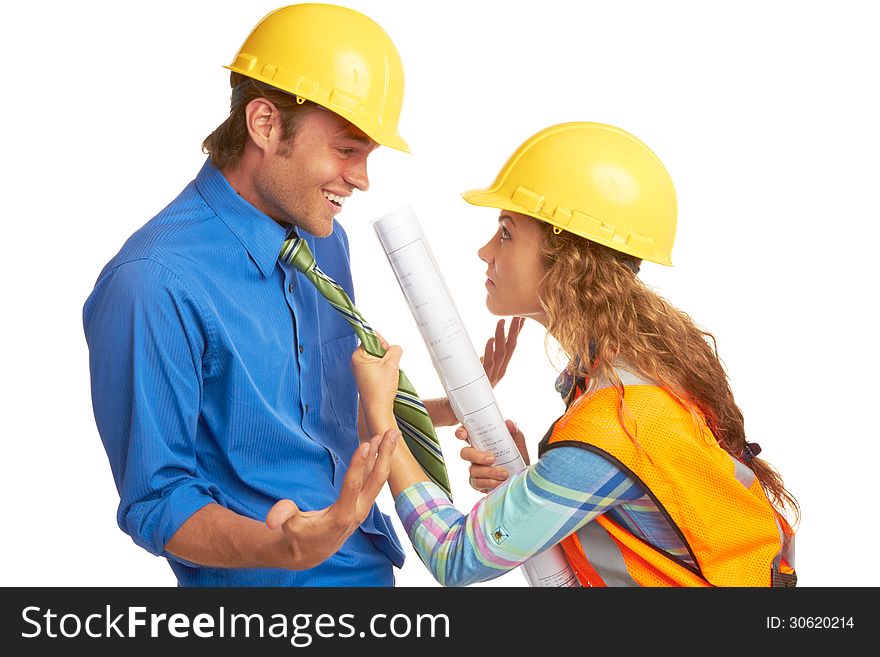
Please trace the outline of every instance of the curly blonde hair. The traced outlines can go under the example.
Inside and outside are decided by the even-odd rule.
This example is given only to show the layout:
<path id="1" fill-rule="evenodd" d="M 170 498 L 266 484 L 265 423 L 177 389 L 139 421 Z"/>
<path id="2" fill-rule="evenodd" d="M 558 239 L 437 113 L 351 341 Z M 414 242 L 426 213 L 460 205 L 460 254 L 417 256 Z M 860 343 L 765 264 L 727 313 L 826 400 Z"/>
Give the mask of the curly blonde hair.
<path id="1" fill-rule="evenodd" d="M 583 377 L 592 382 L 606 380 L 619 390 L 619 417 L 625 430 L 635 440 L 627 427 L 624 388 L 614 368 L 615 362 L 623 362 L 662 385 L 697 418 L 702 417 L 721 447 L 740 459 L 747 448 L 743 416 L 733 397 L 727 374 L 719 358 L 714 336 L 698 327 L 691 318 L 648 287 L 637 276 L 641 260 L 564 231 L 557 234 L 549 224 L 542 224 L 543 236 L 542 249 L 545 271 L 539 286 L 539 299 L 547 318 L 548 338 L 551 334 L 569 359 L 568 372 L 575 378 Z M 797 523 L 800 508 L 795 498 L 784 486 L 781 476 L 770 464 L 759 458 L 746 459 L 778 513 L 791 510 Z"/>

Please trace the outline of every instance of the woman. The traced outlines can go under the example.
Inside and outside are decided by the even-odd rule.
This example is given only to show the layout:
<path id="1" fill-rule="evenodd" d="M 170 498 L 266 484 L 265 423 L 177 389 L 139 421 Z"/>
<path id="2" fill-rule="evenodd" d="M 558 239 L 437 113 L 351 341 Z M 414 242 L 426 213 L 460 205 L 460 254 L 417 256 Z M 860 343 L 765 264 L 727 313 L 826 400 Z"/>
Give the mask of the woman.
<path id="1" fill-rule="evenodd" d="M 491 188 L 463 194 L 468 203 L 501 209 L 497 234 L 477 253 L 488 265 L 487 306 L 493 314 L 524 316 L 541 323 L 571 359 L 557 386 L 567 403 L 567 412 L 556 421 L 539 447 L 540 460 L 496 488 L 464 517 L 425 476 L 400 440 L 394 455 L 389 481 L 399 515 L 419 555 L 441 584 L 463 585 L 496 577 L 559 541 L 582 586 L 750 586 L 795 585 L 792 557 L 793 533 L 782 514 L 787 507 L 797 515 L 797 505 L 774 470 L 757 456 L 759 446 L 746 442 L 742 415 L 734 400 L 712 337 L 638 280 L 642 259 L 669 265 L 676 224 L 676 197 L 670 177 L 658 158 L 640 140 L 615 127 L 592 123 L 571 123 L 550 127 L 527 140 L 508 161 Z M 351 360 L 371 434 L 395 430 L 392 407 L 401 349 L 392 346 L 381 360 L 357 350 Z M 462 455 L 472 462 L 471 484 L 490 490 L 501 478 L 482 453 L 467 447 Z"/>

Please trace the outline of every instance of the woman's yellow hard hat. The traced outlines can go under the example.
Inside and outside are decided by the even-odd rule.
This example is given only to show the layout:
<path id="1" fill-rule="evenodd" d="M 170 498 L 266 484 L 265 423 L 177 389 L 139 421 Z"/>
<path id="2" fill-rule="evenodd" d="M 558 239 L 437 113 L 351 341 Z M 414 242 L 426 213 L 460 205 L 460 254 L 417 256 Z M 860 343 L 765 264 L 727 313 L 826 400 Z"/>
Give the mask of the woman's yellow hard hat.
<path id="1" fill-rule="evenodd" d="M 619 128 L 601 123 L 574 122 L 556 125 L 538 132 L 519 147 L 504 166 L 491 187 L 462 193 L 463 198 L 471 204 L 522 213 L 629 255 L 670 266 L 677 219 L 677 202 L 672 180 L 659 158 L 639 139 Z"/>
<path id="2" fill-rule="evenodd" d="M 369 17 L 351 9 L 327 4 L 296 4 L 275 10 L 262 19 L 249 35 L 228 69 L 321 105 L 352 123 L 377 143 L 407 152 L 410 148 L 397 131 L 403 97 L 404 79 L 400 56 L 387 33 Z"/>

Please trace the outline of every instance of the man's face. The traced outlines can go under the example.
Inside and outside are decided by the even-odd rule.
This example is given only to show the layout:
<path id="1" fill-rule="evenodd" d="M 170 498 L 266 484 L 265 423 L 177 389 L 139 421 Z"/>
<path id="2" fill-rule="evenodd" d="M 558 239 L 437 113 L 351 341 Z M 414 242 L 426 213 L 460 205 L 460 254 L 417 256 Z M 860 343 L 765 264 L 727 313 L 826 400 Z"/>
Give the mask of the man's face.
<path id="1" fill-rule="evenodd" d="M 255 178 L 255 186 L 264 207 L 264 211 L 279 222 L 296 226 L 318 237 L 326 237 L 332 232 L 334 216 L 341 211 L 343 203 L 357 189 L 363 191 L 368 190 L 367 157 L 378 145 L 360 130 L 331 111 L 316 107 L 308 110 L 302 118 L 294 138 L 275 142 L 267 149 L 262 165 Z"/>

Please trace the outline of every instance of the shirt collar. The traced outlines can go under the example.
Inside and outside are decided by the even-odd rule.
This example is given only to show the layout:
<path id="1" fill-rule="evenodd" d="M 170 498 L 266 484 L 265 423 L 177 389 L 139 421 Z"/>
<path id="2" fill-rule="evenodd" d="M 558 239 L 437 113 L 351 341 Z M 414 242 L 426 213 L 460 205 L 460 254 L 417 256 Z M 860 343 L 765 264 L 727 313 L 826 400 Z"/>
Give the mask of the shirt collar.
<path id="1" fill-rule="evenodd" d="M 264 277 L 272 273 L 283 243 L 289 231 L 252 205 L 237 193 L 218 169 L 214 166 L 209 156 L 195 180 L 196 188 L 205 201 L 223 222 L 237 237 L 261 271 Z"/>

